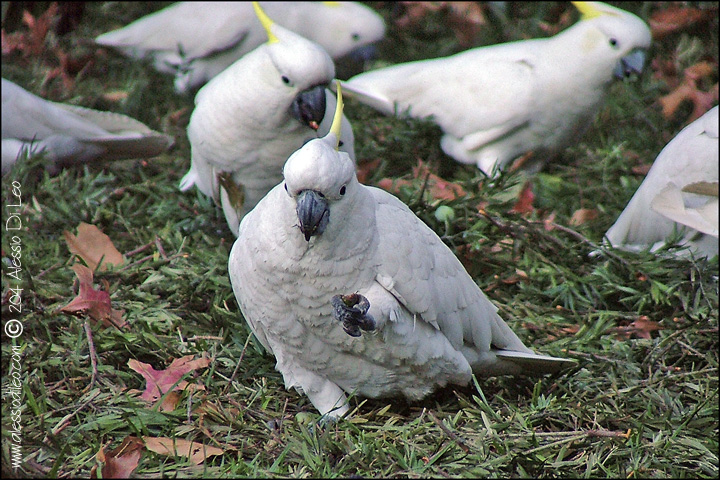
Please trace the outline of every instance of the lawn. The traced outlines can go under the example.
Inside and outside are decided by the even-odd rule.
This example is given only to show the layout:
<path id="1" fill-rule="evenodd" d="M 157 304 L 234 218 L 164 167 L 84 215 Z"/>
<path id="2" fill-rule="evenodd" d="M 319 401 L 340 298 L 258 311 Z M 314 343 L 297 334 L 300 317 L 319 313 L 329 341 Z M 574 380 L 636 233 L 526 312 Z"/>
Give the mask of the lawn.
<path id="1" fill-rule="evenodd" d="M 179 192 L 178 183 L 191 164 L 186 131 L 194 96 L 175 94 L 171 77 L 155 72 L 148 63 L 130 61 L 110 50 L 95 48 L 88 40 L 162 7 L 159 2 L 88 2 L 79 25 L 65 35 L 37 33 L 48 1 L 31 5 L 33 30 L 11 9 L 4 24 L 2 76 L 47 99 L 126 114 L 174 137 L 175 147 L 157 158 L 77 167 L 50 177 L 39 159 L 20 164 L 3 179 L 3 321 L 20 320 L 24 331 L 15 339 L 2 335 L 2 475 L 20 477 L 76 477 L 126 475 L 137 477 L 610 477 L 718 477 L 718 261 L 604 249 L 591 257 L 664 145 L 691 120 L 695 108 L 717 104 L 718 3 L 631 2 L 623 6 L 645 19 L 654 18 L 656 36 L 642 77 L 614 85 L 594 124 L 580 140 L 531 179 L 532 196 L 517 172 L 490 181 L 473 166 L 456 164 L 439 149 L 440 130 L 428 121 L 385 117 L 349 98 L 344 111 L 354 126 L 359 167 L 364 182 L 390 189 L 449 244 L 519 338 L 538 352 L 577 359 L 576 368 L 543 378 L 481 377 L 465 388 L 446 388 L 422 401 L 352 399 L 352 418 L 317 426 L 318 414 L 306 397 L 284 389 L 283 378 L 242 319 L 231 288 L 226 263 L 234 239 L 219 208 L 197 191 Z M 371 4 L 387 21 L 389 30 L 371 67 L 451 54 L 475 46 L 549 35 L 575 22 L 578 16 L 568 2 L 507 3 L 506 20 L 484 7 L 459 15 L 447 8 L 401 7 L 389 1 Z M 94 271 L 92 287 L 107 294 L 122 326 L 60 311 L 78 296 L 77 260 L 66 240 L 83 222 L 99 228 L 125 258 L 122 265 Z M 144 375 L 158 375 L 147 367 L 172 373 L 168 386 L 186 386 L 149 402 Z M 24 33 L 29 48 L 5 52 L 8 33 Z M 438 207 L 452 207 L 453 221 L 438 220 Z M 21 269 L 12 269 L 12 253 L 21 252 Z M 340 79 L 358 65 L 340 64 Z M 10 217 L 22 227 L 8 231 Z"/>

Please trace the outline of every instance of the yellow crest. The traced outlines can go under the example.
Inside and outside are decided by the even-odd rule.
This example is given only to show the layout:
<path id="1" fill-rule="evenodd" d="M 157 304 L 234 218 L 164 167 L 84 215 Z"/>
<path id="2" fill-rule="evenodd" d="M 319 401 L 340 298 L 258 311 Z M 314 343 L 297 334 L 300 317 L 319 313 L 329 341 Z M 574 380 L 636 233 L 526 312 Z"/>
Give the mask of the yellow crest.
<path id="1" fill-rule="evenodd" d="M 262 9 L 259 4 L 256 0 L 253 4 L 254 10 L 257 16 L 264 28 L 268 36 L 268 43 L 274 43 L 279 41 L 277 37 L 271 32 L 271 28 L 274 23 L 266 14 Z"/>
<path id="2" fill-rule="evenodd" d="M 344 105 L 343 102 L 341 87 L 339 80 L 335 80 L 337 89 L 337 99 L 336 108 L 332 124 L 330 129 L 330 133 L 334 134 L 337 140 L 336 144 L 335 149 L 338 150 L 340 140 L 342 123 L 342 118 Z"/>
<path id="3" fill-rule="evenodd" d="M 582 16 L 582 20 L 586 20 L 594 18 L 602 15 L 606 13 L 602 11 L 592 4 L 594 2 L 585 2 L 573 1 L 572 4 L 578 9 Z"/>

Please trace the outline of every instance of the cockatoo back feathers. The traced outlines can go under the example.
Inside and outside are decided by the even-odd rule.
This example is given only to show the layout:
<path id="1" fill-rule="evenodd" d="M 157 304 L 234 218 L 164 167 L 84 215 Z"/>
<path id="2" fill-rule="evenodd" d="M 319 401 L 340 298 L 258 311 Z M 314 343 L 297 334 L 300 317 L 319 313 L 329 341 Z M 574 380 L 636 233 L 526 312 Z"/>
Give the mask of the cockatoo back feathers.
<path id="1" fill-rule="evenodd" d="M 712 257 L 718 254 L 717 232 L 718 228 L 717 197 L 718 173 L 718 107 L 716 106 L 677 134 L 661 151 L 653 163 L 647 175 L 615 222 L 606 233 L 607 241 L 616 247 L 632 250 L 661 247 L 674 231 L 681 230 L 685 237 L 680 242 L 689 245 L 690 251 Z M 702 238 L 698 233 L 705 234 L 707 238 Z"/>
<path id="2" fill-rule="evenodd" d="M 445 133 L 440 144 L 446 154 L 463 163 L 474 163 L 488 175 L 495 167 L 502 169 L 520 155 L 533 151 L 536 156 L 550 158 L 577 139 L 590 124 L 615 76 L 627 76 L 640 70 L 644 63 L 643 49 L 649 47 L 651 39 L 649 27 L 636 15 L 599 2 L 577 5 L 583 14 L 579 22 L 552 37 L 478 47 L 446 57 L 403 63 L 365 72 L 350 78 L 344 85 L 348 94 L 386 114 L 407 114 L 417 118 L 433 118 Z"/>
<path id="3" fill-rule="evenodd" d="M 29 92 L 9 80 L 2 79 L 2 119 L 1 126 L 3 142 L 3 172 L 7 171 L 17 160 L 18 152 L 25 148 L 30 154 L 45 153 L 51 172 L 60 167 L 100 160 L 118 160 L 136 158 L 149 158 L 158 155 L 172 146 L 173 140 L 170 136 L 154 131 L 142 123 L 125 115 L 48 101 Z"/>

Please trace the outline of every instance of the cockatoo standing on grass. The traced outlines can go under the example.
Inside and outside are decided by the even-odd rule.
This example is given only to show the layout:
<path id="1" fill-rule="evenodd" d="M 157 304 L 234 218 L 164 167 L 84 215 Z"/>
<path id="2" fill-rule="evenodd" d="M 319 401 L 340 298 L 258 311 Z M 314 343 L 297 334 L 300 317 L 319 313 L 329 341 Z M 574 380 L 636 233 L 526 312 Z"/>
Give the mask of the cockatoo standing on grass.
<path id="1" fill-rule="evenodd" d="M 665 245 L 666 241 L 680 233 L 680 244 L 687 245 L 689 249 L 677 251 L 681 255 L 691 252 L 697 256 L 713 257 L 718 255 L 718 207 L 719 153 L 718 147 L 719 113 L 717 105 L 677 134 L 659 154 L 641 185 L 615 223 L 606 233 L 607 240 L 614 246 L 630 250 L 657 249 Z"/>
<path id="2" fill-rule="evenodd" d="M 400 64 L 366 72 L 353 77 L 345 83 L 346 93 L 386 114 L 407 112 L 412 117 L 420 118 L 432 116 L 445 133 L 440 143 L 444 152 L 460 162 L 475 164 L 489 176 L 495 168 L 502 170 L 517 157 L 531 151 L 541 158 L 551 156 L 576 141 L 590 124 L 602 104 L 612 81 L 641 71 L 644 64 L 644 52 L 651 44 L 651 33 L 646 23 L 633 14 L 600 2 L 573 2 L 583 16 L 577 24 L 550 38 L 527 40 L 476 48 L 447 57 Z"/>
<path id="3" fill-rule="evenodd" d="M 170 136 L 154 131 L 142 123 L 125 115 L 49 101 L 37 96 L 8 80 L 2 78 L 2 121 L 0 127 L 2 134 L 2 174 L 7 173 L 24 152 L 29 155 L 45 154 L 50 173 L 54 173 L 62 167 L 92 162 L 155 157 L 173 145 L 173 140 Z"/>
<path id="4" fill-rule="evenodd" d="M 414 401 L 447 384 L 468 384 L 472 374 L 487 375 L 554 372 L 573 362 L 534 353 L 513 333 L 452 252 L 405 204 L 384 190 L 359 184 L 353 163 L 347 154 L 337 151 L 342 104 L 341 87 L 338 87 L 338 108 L 331 131 L 326 137 L 311 140 L 289 158 L 284 168 L 284 179 L 244 217 L 229 259 L 230 279 L 242 313 L 258 340 L 275 356 L 287 388 L 293 387 L 305 393 L 321 414 L 337 418 L 348 411 L 346 392 L 368 397 L 404 396 Z"/>
<path id="5" fill-rule="evenodd" d="M 201 86 L 244 55 L 265 42 L 266 34 L 257 21 L 251 5 L 247 2 L 180 2 L 135 21 L 123 28 L 100 35 L 95 41 L 100 45 L 117 48 L 126 55 L 139 58 L 152 57 L 156 70 L 176 75 L 175 86 L 178 93 Z M 263 2 L 263 7 L 269 16 L 282 26 L 322 46 L 334 60 L 355 52 L 365 54 L 370 46 L 384 37 L 385 27 L 383 18 L 368 7 L 356 2 Z"/>
<path id="6" fill-rule="evenodd" d="M 335 108 L 335 97 L 327 88 L 335 73 L 333 61 L 322 47 L 272 22 L 255 2 L 257 14 L 267 33 L 268 41 L 236 62 L 210 81 L 198 92 L 188 128 L 192 159 L 191 169 L 181 181 L 181 190 L 187 190 L 195 185 L 205 194 L 214 198 L 223 208 L 229 227 L 236 236 L 240 219 L 275 185 L 282 179 L 282 167 L 289 156 L 307 141 L 328 132 Z M 343 149 L 354 159 L 354 139 L 350 123 L 343 117 L 342 135 Z"/>

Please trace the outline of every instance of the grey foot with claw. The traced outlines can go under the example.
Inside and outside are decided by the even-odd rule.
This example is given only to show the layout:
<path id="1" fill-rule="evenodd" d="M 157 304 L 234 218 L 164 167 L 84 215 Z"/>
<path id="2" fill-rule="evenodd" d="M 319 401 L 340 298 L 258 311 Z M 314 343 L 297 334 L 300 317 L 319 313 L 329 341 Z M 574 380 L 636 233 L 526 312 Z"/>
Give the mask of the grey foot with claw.
<path id="1" fill-rule="evenodd" d="M 332 297 L 331 301 L 333 308 L 333 314 L 335 318 L 343 324 L 343 328 L 346 333 L 353 337 L 359 337 L 361 334 L 361 329 L 365 331 L 373 331 L 376 327 L 376 323 L 372 315 L 367 313 L 370 306 L 369 301 L 362 295 L 355 293 L 347 295 L 336 295 Z"/>

